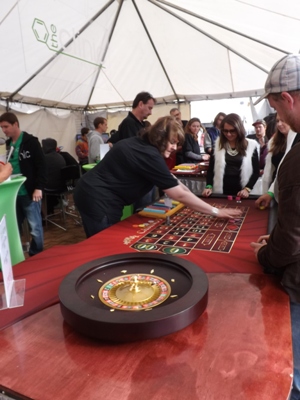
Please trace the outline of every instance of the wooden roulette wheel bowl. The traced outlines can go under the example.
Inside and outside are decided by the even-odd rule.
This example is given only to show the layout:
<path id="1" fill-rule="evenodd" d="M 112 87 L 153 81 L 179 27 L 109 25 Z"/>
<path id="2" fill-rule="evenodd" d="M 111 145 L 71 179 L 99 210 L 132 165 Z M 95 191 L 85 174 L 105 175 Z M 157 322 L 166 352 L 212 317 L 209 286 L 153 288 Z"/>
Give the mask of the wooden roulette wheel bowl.
<path id="1" fill-rule="evenodd" d="M 156 253 L 126 253 L 94 260 L 79 267 L 66 276 L 59 287 L 59 296 L 62 315 L 68 324 L 80 333 L 101 340 L 117 342 L 129 342 L 160 337 L 181 330 L 195 321 L 206 309 L 208 297 L 208 280 L 206 275 L 200 267 L 186 260 L 170 255 L 155 254 Z"/>

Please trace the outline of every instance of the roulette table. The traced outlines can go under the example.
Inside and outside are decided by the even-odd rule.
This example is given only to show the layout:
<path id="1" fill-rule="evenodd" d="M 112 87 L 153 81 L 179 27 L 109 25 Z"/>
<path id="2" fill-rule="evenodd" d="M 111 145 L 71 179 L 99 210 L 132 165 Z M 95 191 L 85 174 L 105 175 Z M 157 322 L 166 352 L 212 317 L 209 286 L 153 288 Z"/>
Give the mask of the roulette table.
<path id="1" fill-rule="evenodd" d="M 193 211 L 187 207 L 179 209 L 177 213 L 171 216 L 168 222 L 163 219 L 148 217 L 141 218 L 137 215 L 125 221 L 124 229 L 119 229 L 116 237 L 120 238 L 118 242 L 122 242 L 124 250 L 132 250 L 140 252 L 147 251 L 180 256 L 198 265 L 206 272 L 248 272 L 262 273 L 261 269 L 256 261 L 249 243 L 256 240 L 262 234 L 270 232 L 276 221 L 276 206 L 269 209 L 262 210 L 255 208 L 254 199 L 242 200 L 238 202 L 234 200 L 228 200 L 227 196 L 206 198 L 205 201 L 218 208 L 237 208 L 243 211 L 241 217 L 234 220 L 224 220 Z"/>
<path id="2" fill-rule="evenodd" d="M 195 399 L 199 400 L 222 399 L 226 400 L 239 399 L 263 400 L 287 399 L 291 383 L 292 364 L 289 325 L 288 298 L 273 278 L 261 274 L 208 274 L 210 292 L 207 309 L 194 323 L 179 331 L 163 337 L 135 342 L 114 344 L 93 339 L 78 333 L 64 321 L 58 304 L 43 309 L 0 331 L 0 369 L 1 373 L 0 392 L 13 399 L 74 400 L 106 398 L 113 400 L 132 400 L 145 397 L 154 400 Z"/>
<path id="3" fill-rule="evenodd" d="M 206 306 L 208 289 L 205 274 L 199 275 L 206 263 L 203 254 L 208 254 L 207 259 L 214 263 L 224 263 L 224 258 L 229 256 L 229 268 L 243 268 L 245 254 L 242 250 L 238 257 L 232 258 L 239 248 L 243 230 L 255 211 L 252 200 L 240 202 L 228 201 L 226 197 L 219 199 L 213 198 L 209 200 L 213 206 L 218 208 L 231 207 L 240 209 L 242 213 L 240 217 L 234 220 L 227 220 L 196 212 L 181 204 L 176 205 L 167 221 L 163 216 L 149 221 L 149 213 L 140 211 L 139 216 L 148 219 L 149 223 L 132 225 L 132 231 L 137 230 L 138 235 L 125 238 L 123 242 L 127 243 L 129 249 L 135 250 L 136 254 L 115 255 L 102 261 L 96 260 L 77 269 L 65 278 L 60 289 L 60 299 L 62 312 L 66 321 L 73 327 L 80 332 L 99 339 L 125 342 L 162 336 L 180 329 L 195 321 L 203 312 Z M 164 304 L 159 304 L 155 309 L 139 302 L 131 303 L 116 294 L 121 292 L 120 282 L 124 281 L 122 270 L 131 275 L 127 280 L 127 289 L 132 286 L 131 279 L 143 273 L 151 277 L 151 271 L 159 271 L 157 279 L 165 279 L 164 286 L 170 285 L 163 295 L 168 297 Z M 114 291 L 113 295 L 106 294 L 106 305 L 97 285 L 97 280 L 109 287 L 105 292 Z M 172 299 L 170 286 L 172 279 L 183 284 L 175 290 L 177 299 Z M 146 307 L 145 312 L 136 314 L 126 312 L 134 307 Z M 194 263 L 189 262 L 188 257 L 194 252 Z M 178 268 L 182 268 L 183 273 L 175 277 Z M 136 278 L 140 283 L 144 279 Z M 147 299 L 148 293 L 143 299 Z M 109 313 L 109 305 L 112 309 Z"/>
<path id="4" fill-rule="evenodd" d="M 67 400 L 103 398 L 131 400 L 145 396 L 154 400 L 191 398 L 200 400 L 219 398 L 230 400 L 238 398 L 260 400 L 287 399 L 290 391 L 292 367 L 292 358 L 289 301 L 277 278 L 263 274 L 249 245 L 252 240 L 267 232 L 270 214 L 269 210 L 257 210 L 250 199 L 236 206 L 247 207 L 247 214 L 229 252 L 195 249 L 187 253 L 175 256 L 158 251 L 145 252 L 134 248 L 134 243 L 167 221 L 158 219 L 145 226 L 149 219 L 136 214 L 108 229 L 78 244 L 69 246 L 56 246 L 14 266 L 14 279 L 26 279 L 26 289 L 24 307 L 2 310 L 0 321 L 0 369 L 1 373 L 0 390 L 9 399 L 62 399 Z M 208 281 L 208 303 L 202 314 L 191 323 L 168 335 L 133 342 L 115 343 L 83 335 L 64 319 L 59 304 L 59 288 L 66 277 L 86 264 L 112 257 L 116 260 L 126 252 L 134 258 L 144 254 L 191 262 L 206 274 Z M 93 302 L 92 295 L 96 298 L 103 284 L 111 281 L 94 276 L 95 290 L 87 291 L 88 301 Z M 152 264 L 150 270 L 139 272 L 157 276 L 171 285 L 173 277 L 165 279 L 160 270 Z M 229 202 L 226 198 L 206 200 L 224 206 Z M 119 277 L 126 268 L 122 266 L 112 278 Z M 151 311 L 141 311 L 146 315 L 151 314 L 158 306 Z M 114 318 L 120 311 L 116 310 L 110 314 Z M 124 311 L 124 316 L 135 311 Z"/>
<path id="5" fill-rule="evenodd" d="M 76 245 L 62 246 L 56 246 L 14 266 L 14 279 L 26 279 L 26 301 L 23 308 L 18 308 L 1 311 L 0 329 L 5 327 L 41 309 L 58 302 L 58 288 L 64 277 L 75 269 L 86 263 L 103 257 L 131 252 L 141 252 L 134 247 L 135 243 L 147 234 L 167 221 L 156 219 L 147 226 L 145 226 L 149 218 L 135 214 L 102 232 Z M 246 218 L 229 253 L 208 251 L 193 249 L 187 254 L 181 254 L 177 256 L 200 266 L 205 273 L 235 273 L 262 274 L 262 270 L 255 258 L 249 243 L 256 240 L 262 234 L 267 233 L 274 223 L 273 209 L 261 211 L 255 207 L 253 200 L 246 200 L 237 206 L 249 207 Z M 210 198 L 205 200 L 210 203 L 228 204 L 227 198 Z M 237 205 L 233 201 L 232 206 Z"/>
<path id="6" fill-rule="evenodd" d="M 242 213 L 240 217 L 233 219 L 224 219 L 218 218 L 195 211 L 187 207 L 178 210 L 174 216 L 165 223 L 160 225 L 148 232 L 131 246 L 137 250 L 158 251 L 166 254 L 181 255 L 185 255 L 194 250 L 221 252 L 229 253 L 246 219 L 250 207 L 239 204 L 234 205 L 234 208 L 239 209 Z M 232 206 L 229 204 L 211 203 L 215 208 L 226 208 Z"/>

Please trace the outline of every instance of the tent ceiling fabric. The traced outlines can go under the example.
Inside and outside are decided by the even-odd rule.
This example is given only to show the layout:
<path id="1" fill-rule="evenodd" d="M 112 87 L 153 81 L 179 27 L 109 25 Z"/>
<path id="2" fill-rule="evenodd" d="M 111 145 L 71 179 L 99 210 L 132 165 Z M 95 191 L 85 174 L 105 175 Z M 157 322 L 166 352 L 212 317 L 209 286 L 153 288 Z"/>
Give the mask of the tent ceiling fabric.
<path id="1" fill-rule="evenodd" d="M 296 0 L 182 0 L 63 0 L 6 0 L 0 10 L 0 41 L 2 61 L 0 67 L 0 99 L 51 107 L 77 109 L 96 109 L 120 106 L 130 106 L 136 94 L 143 90 L 151 92 L 160 102 L 187 101 L 261 95 L 268 71 L 275 62 L 286 54 L 299 52 L 300 23 L 300 2 Z"/>

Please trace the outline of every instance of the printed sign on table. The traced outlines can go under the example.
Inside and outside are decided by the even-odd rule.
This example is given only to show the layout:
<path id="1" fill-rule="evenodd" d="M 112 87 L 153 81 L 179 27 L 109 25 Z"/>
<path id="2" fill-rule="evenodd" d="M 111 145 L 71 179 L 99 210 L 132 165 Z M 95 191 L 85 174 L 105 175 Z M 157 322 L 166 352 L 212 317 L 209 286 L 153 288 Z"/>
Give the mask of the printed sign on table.
<path id="1" fill-rule="evenodd" d="M 10 252 L 7 231 L 5 214 L 0 223 L 0 255 L 1 263 L 3 278 L 5 293 L 6 300 L 8 308 L 10 305 L 10 301 L 13 288 L 13 284 L 14 282 L 11 261 Z"/>
<path id="2" fill-rule="evenodd" d="M 109 150 L 110 149 L 109 144 L 101 144 L 100 147 L 100 159 L 101 161 Z"/>
<path id="3" fill-rule="evenodd" d="M 11 260 L 9 244 L 5 214 L 0 222 L 0 256 L 2 272 L 3 279 L 3 283 L 0 283 L 0 311 L 9 308 L 20 307 L 24 305 L 25 287 L 26 279 L 14 280 Z"/>

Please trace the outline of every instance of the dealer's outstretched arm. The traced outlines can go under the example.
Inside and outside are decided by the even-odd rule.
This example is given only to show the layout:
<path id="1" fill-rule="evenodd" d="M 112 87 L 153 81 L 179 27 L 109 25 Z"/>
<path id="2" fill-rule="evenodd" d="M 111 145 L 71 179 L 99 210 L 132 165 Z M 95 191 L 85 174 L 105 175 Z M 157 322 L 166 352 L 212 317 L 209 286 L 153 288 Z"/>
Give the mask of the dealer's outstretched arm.
<path id="1" fill-rule="evenodd" d="M 179 181 L 179 185 L 169 189 L 163 190 L 167 195 L 174 200 L 178 201 L 195 210 L 198 211 L 221 218 L 233 218 L 241 216 L 242 211 L 238 209 L 227 208 L 221 209 L 216 208 L 205 202 L 192 193 L 189 189 L 180 182 Z"/>

